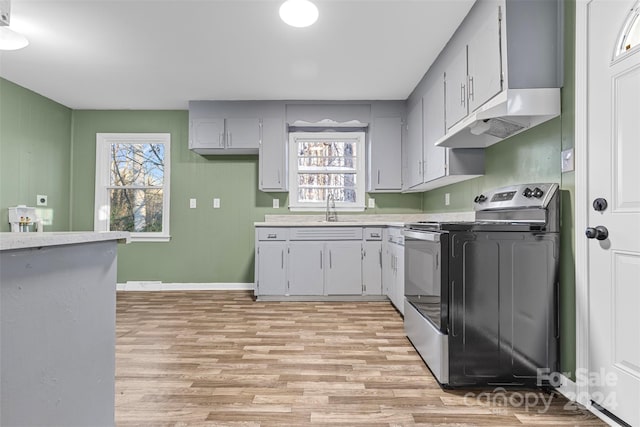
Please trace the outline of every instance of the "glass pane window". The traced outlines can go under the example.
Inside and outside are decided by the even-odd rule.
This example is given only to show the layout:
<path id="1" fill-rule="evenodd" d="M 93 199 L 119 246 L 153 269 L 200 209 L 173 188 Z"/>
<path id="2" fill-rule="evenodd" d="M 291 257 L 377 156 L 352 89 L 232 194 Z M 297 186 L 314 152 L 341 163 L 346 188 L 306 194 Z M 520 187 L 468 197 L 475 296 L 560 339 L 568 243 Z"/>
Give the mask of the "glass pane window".
<path id="1" fill-rule="evenodd" d="M 616 57 L 621 55 L 631 50 L 640 46 L 640 0 L 633 8 L 628 16 L 620 33 L 618 46 L 616 52 Z"/>
<path id="2" fill-rule="evenodd" d="M 364 132 L 295 132 L 290 135 L 290 184 L 290 208 L 317 210 L 325 209 L 327 198 L 331 193 L 338 208 L 360 210 L 364 208 Z"/>
<path id="3" fill-rule="evenodd" d="M 122 189 L 118 188 L 109 190 L 110 196 L 110 212 L 109 227 L 110 231 L 149 232 L 162 232 L 163 204 L 163 194 L 162 189 Z"/>
<path id="4" fill-rule="evenodd" d="M 170 134 L 97 134 L 96 169 L 96 212 L 94 222 L 96 231 L 129 231 L 133 241 L 169 241 L 169 174 Z"/>
<path id="5" fill-rule="evenodd" d="M 110 177 L 110 184 L 114 186 L 162 186 L 164 173 L 164 144 L 137 144 L 113 143 L 110 149 L 111 156 Z"/>

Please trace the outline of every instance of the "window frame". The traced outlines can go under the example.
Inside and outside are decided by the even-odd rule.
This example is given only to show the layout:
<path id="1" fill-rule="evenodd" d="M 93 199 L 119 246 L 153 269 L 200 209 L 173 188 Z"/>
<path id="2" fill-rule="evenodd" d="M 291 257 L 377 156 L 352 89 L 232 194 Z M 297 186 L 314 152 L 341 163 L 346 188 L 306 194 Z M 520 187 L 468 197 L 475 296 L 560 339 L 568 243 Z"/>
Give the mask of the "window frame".
<path id="1" fill-rule="evenodd" d="M 94 217 L 94 231 L 101 232 L 110 231 L 110 204 L 109 191 L 111 187 L 110 182 L 110 170 L 111 158 L 110 149 L 112 144 L 164 144 L 163 173 L 163 185 L 162 232 L 131 232 L 131 242 L 168 242 L 170 238 L 170 181 L 171 135 L 167 133 L 96 133 L 96 163 Z"/>
<path id="2" fill-rule="evenodd" d="M 294 212 L 298 211 L 303 212 L 325 212 L 326 208 L 326 200 L 314 202 L 298 202 L 298 177 L 299 173 L 306 173 L 298 171 L 298 141 L 302 139 L 310 140 L 325 139 L 335 139 L 336 141 L 355 140 L 356 146 L 356 166 L 355 170 L 356 180 L 355 193 L 356 191 L 356 203 L 349 202 L 335 201 L 335 210 L 346 212 L 360 212 L 365 210 L 366 176 L 365 162 L 366 154 L 366 133 L 363 131 L 336 131 L 335 130 L 322 132 L 300 131 L 290 132 L 288 137 L 289 147 L 289 210 Z"/>

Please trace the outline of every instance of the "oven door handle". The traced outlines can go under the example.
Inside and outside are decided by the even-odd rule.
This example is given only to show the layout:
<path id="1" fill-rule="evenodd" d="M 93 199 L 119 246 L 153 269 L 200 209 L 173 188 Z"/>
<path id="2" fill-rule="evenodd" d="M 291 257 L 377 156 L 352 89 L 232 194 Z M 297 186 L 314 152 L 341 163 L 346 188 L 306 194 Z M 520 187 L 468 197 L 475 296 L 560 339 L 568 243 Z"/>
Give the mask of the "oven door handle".
<path id="1" fill-rule="evenodd" d="M 440 233 L 434 232 L 417 231 L 413 230 L 403 229 L 402 234 L 408 239 L 422 240 L 426 241 L 439 242 L 440 240 Z"/>

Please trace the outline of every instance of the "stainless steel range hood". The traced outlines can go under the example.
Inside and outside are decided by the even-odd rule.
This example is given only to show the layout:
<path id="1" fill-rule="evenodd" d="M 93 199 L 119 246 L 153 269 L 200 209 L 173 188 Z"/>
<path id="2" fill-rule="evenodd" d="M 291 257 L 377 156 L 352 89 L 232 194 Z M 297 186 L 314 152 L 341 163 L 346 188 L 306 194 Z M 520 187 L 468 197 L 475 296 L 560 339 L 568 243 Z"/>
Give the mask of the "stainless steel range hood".
<path id="1" fill-rule="evenodd" d="M 441 138 L 435 142 L 436 146 L 456 148 L 484 148 L 525 130 L 556 117 L 560 114 L 560 88 L 539 88 L 537 89 L 507 89 L 500 93 L 456 124 Z"/>

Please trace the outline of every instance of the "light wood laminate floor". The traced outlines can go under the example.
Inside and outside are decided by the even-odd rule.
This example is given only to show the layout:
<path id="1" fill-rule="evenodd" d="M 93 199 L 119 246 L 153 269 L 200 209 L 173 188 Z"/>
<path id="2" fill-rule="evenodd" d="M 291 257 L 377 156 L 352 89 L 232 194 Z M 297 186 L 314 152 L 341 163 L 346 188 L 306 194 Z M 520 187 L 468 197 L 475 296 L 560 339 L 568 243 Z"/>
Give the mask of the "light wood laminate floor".
<path id="1" fill-rule="evenodd" d="M 605 425 L 586 410 L 571 405 L 562 397 L 529 390 L 483 394 L 479 391 L 442 391 L 404 334 L 401 317 L 388 302 L 339 303 L 297 302 L 253 302 L 250 292 L 238 291 L 186 292 L 119 292 L 117 297 L 116 396 L 116 421 L 118 426 L 190 426 L 194 425 L 283 426 L 330 425 L 390 426 L 417 425 L 432 426 Z"/>

